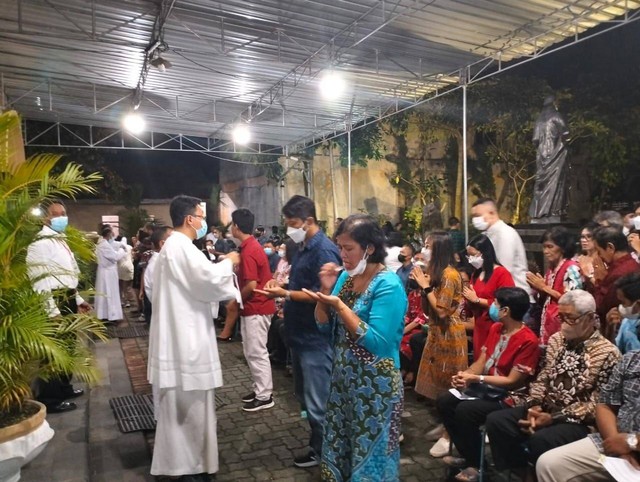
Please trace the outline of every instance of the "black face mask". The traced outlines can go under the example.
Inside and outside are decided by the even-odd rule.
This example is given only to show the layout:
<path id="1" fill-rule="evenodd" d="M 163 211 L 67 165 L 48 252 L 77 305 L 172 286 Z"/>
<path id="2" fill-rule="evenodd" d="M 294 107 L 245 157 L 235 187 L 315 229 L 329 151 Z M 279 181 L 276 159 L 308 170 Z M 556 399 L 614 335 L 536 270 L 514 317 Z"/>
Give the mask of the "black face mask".
<path id="1" fill-rule="evenodd" d="M 412 279 L 411 278 L 408 282 L 407 286 L 409 291 L 413 291 L 419 289 L 420 287 L 416 281 Z"/>
<path id="2" fill-rule="evenodd" d="M 407 257 L 405 255 L 401 254 L 399 254 L 397 258 L 399 262 L 404 263 L 407 259 Z"/>

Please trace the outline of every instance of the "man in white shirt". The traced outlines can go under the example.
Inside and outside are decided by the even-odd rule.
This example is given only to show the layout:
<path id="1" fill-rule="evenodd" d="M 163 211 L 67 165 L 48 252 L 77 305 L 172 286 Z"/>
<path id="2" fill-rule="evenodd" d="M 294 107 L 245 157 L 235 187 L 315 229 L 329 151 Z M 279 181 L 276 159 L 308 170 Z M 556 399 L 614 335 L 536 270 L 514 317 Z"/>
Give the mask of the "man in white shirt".
<path id="1" fill-rule="evenodd" d="M 151 475 L 178 476 L 190 476 L 203 479 L 218 470 L 218 457 L 214 390 L 222 385 L 221 366 L 217 349 L 215 328 L 212 322 L 212 303 L 233 299 L 240 301 L 240 294 L 234 282 L 234 266 L 240 263 L 239 253 L 229 253 L 226 259 L 215 264 L 206 259 L 192 242 L 205 236 L 208 229 L 199 199 L 187 196 L 178 196 L 171 201 L 170 210 L 174 231 L 167 239 L 155 262 L 151 300 L 153 307 L 149 340 L 148 380 L 152 384 L 157 425 L 151 471 Z"/>
<path id="2" fill-rule="evenodd" d="M 491 241 L 495 250 L 498 261 L 511 273 L 516 286 L 523 289 L 529 294 L 531 303 L 533 303 L 533 293 L 525 278 L 528 270 L 528 262 L 523 242 L 516 230 L 500 219 L 497 207 L 494 201 L 489 198 L 480 198 L 473 204 L 471 212 L 473 226 L 477 229 L 484 232 Z"/>
<path id="3" fill-rule="evenodd" d="M 143 290 L 145 298 L 145 318 L 150 321 L 152 313 L 151 303 L 153 288 L 153 276 L 158 255 L 164 244 L 173 231 L 172 227 L 166 226 L 156 226 L 153 231 L 150 238 L 154 248 L 154 251 L 151 257 L 148 261 L 143 276 Z M 147 303 L 149 304 L 148 317 L 147 316 Z"/>
<path id="4" fill-rule="evenodd" d="M 78 279 L 80 272 L 74 255 L 67 244 L 63 233 L 67 226 L 68 219 L 64 205 L 60 202 L 52 202 L 46 208 L 46 216 L 43 220 L 44 224 L 35 241 L 29 246 L 26 258 L 28 273 L 35 290 L 46 295 L 46 308 L 51 318 L 70 313 L 85 313 L 91 311 L 91 306 L 77 293 Z M 46 381 L 38 380 L 38 400 L 45 404 L 49 413 L 57 413 L 77 409 L 76 404 L 65 400 L 80 396 L 85 392 L 81 389 L 75 389 L 70 382 L 71 374 Z"/>

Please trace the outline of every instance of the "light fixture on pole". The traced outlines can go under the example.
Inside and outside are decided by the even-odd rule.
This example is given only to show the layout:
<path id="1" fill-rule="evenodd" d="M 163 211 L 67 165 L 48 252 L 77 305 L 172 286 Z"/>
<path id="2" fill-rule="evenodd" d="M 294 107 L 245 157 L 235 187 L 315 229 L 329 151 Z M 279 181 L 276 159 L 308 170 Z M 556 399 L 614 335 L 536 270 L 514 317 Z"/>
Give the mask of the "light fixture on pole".
<path id="1" fill-rule="evenodd" d="M 342 96 L 346 88 L 346 81 L 343 74 L 332 69 L 325 72 L 320 79 L 319 86 L 322 97 L 327 100 L 334 100 Z"/>
<path id="2" fill-rule="evenodd" d="M 138 135 L 142 133 L 145 129 L 146 123 L 143 117 L 139 113 L 134 110 L 125 115 L 123 119 L 123 126 L 126 131 L 134 135 Z"/>
<path id="3" fill-rule="evenodd" d="M 246 145 L 250 142 L 251 138 L 251 131 L 248 124 L 237 124 L 234 128 L 232 132 L 232 138 L 234 143 L 242 145 Z"/>
<path id="4" fill-rule="evenodd" d="M 159 54 L 153 59 L 150 61 L 150 65 L 156 68 L 158 71 L 163 72 L 172 67 L 172 63 L 165 59 Z"/>

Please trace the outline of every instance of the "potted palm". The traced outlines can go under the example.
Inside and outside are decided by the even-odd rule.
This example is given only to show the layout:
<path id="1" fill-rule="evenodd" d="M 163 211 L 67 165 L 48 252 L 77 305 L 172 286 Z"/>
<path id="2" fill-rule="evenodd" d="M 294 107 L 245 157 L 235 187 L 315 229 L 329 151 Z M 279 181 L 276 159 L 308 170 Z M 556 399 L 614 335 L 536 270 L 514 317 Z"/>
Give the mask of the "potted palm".
<path id="1" fill-rule="evenodd" d="M 54 434 L 46 421 L 46 408 L 32 399 L 31 383 L 38 377 L 45 379 L 65 373 L 72 373 L 79 379 L 89 382 L 96 380 L 98 375 L 90 347 L 94 339 L 105 339 L 104 326 L 91 314 L 75 314 L 50 318 L 43 302 L 43 296 L 32 289 L 32 282 L 27 275 L 26 258 L 27 248 L 33 242 L 40 227 L 39 218 L 33 213 L 34 207 L 51 198 L 72 198 L 78 194 L 94 192 L 92 184 L 100 178 L 97 174 L 84 175 L 78 165 L 70 164 L 57 174 L 52 171 L 60 157 L 52 155 L 37 155 L 25 160 L 20 132 L 20 120 L 16 112 L 11 111 L 0 114 L 0 480 L 17 481 L 20 477 L 20 468 L 40 452 Z M 92 259 L 93 254 L 92 245 L 78 230 L 69 229 L 66 233 L 68 243 L 79 261 Z"/>

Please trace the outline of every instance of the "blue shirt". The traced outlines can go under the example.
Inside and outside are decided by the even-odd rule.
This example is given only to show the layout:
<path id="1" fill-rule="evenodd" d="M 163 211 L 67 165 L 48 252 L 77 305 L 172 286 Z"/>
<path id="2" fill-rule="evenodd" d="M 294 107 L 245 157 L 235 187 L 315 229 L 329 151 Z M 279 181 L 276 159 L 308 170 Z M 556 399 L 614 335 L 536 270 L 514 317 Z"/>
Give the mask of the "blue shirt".
<path id="1" fill-rule="evenodd" d="M 409 263 L 407 266 L 403 266 L 396 270 L 396 274 L 398 275 L 401 280 L 402 284 L 405 289 L 406 290 L 409 278 L 409 276 L 414 267 L 413 263 Z"/>
<path id="2" fill-rule="evenodd" d="M 291 265 L 288 290 L 297 291 L 305 288 L 315 292 L 320 290 L 320 281 L 318 275 L 322 266 L 327 263 L 332 262 L 342 265 L 338 249 L 335 245 L 322 231 L 318 231 L 312 238 L 307 241 L 295 257 Z M 329 336 L 319 331 L 314 317 L 315 303 L 296 302 L 292 300 L 287 300 L 284 307 L 285 321 L 285 331 L 289 345 L 295 349 L 318 347 L 329 343 Z"/>

